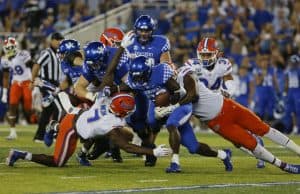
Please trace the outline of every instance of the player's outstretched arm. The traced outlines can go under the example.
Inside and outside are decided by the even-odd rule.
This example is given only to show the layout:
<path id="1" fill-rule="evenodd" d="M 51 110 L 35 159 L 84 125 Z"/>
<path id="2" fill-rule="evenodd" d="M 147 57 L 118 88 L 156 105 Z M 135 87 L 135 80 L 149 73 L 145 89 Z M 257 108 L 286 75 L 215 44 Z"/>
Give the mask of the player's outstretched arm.
<path id="1" fill-rule="evenodd" d="M 135 145 L 128 142 L 126 137 L 123 134 L 120 129 L 116 128 L 112 130 L 108 133 L 108 134 L 113 143 L 118 146 L 125 151 L 129 153 L 142 154 L 153 155 L 157 157 L 161 157 L 170 155 L 171 154 L 171 150 L 168 148 L 164 147 L 164 145 L 161 145 L 154 149 L 147 148 Z"/>

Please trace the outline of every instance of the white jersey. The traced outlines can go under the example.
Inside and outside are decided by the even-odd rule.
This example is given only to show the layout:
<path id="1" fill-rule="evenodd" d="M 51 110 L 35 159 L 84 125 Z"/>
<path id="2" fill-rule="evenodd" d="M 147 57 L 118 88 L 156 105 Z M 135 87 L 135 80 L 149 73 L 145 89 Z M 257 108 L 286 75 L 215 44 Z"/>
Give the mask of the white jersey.
<path id="1" fill-rule="evenodd" d="M 197 102 L 193 103 L 193 114 L 199 118 L 204 121 L 210 120 L 214 118 L 218 115 L 222 108 L 223 104 L 223 97 L 220 93 L 215 93 L 209 89 L 200 81 L 196 79 L 195 78 L 196 83 L 198 98 Z M 177 80 L 179 84 L 183 87 L 183 79 L 185 75 L 189 73 L 193 73 L 196 78 L 196 72 L 195 68 L 192 67 L 194 66 L 184 66 L 178 69 Z"/>
<path id="2" fill-rule="evenodd" d="M 224 85 L 223 77 L 232 73 L 232 65 L 230 61 L 228 59 L 224 58 L 218 58 L 213 69 L 210 71 L 203 67 L 199 59 L 189 59 L 185 64 L 185 65 L 190 66 L 194 66 L 193 68 L 195 71 L 198 78 L 204 85 L 210 89 L 215 92 L 220 92 L 220 90 L 223 83 Z"/>
<path id="3" fill-rule="evenodd" d="M 31 61 L 31 57 L 29 52 L 25 50 L 23 50 L 17 52 L 16 56 L 15 56 L 10 60 L 6 59 L 2 59 L 1 61 L 3 69 L 4 68 L 10 68 L 13 74 L 12 78 L 12 82 L 14 81 L 23 82 L 21 81 L 31 80 L 32 78 L 31 69 L 25 65 L 30 59 Z"/>
<path id="4" fill-rule="evenodd" d="M 112 113 L 109 110 L 109 108 L 110 98 L 106 97 L 99 97 L 95 102 L 92 107 L 91 107 L 86 111 L 81 114 L 77 120 L 76 125 L 77 132 L 82 138 L 86 139 L 94 137 L 100 135 L 105 135 L 114 128 L 121 127 L 125 126 L 126 123 L 124 118 L 121 118 L 116 116 Z"/>

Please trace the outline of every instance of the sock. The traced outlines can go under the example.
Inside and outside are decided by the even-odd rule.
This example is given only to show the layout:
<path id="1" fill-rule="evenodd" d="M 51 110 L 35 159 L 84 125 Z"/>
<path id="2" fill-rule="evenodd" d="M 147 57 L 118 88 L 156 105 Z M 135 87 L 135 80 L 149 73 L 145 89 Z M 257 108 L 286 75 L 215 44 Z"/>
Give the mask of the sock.
<path id="1" fill-rule="evenodd" d="M 280 168 L 282 164 L 282 161 L 277 158 L 275 158 L 275 160 L 273 164 L 278 167 Z"/>
<path id="2" fill-rule="evenodd" d="M 288 137 L 277 130 L 271 127 L 268 133 L 263 136 L 270 138 L 268 139 L 270 139 L 274 142 L 286 147 L 295 152 L 299 155 L 300 155 L 300 146 L 296 144 L 290 139 Z"/>
<path id="3" fill-rule="evenodd" d="M 27 152 L 25 156 L 25 160 L 27 160 L 31 161 L 32 159 L 32 154 L 33 153 Z"/>
<path id="4" fill-rule="evenodd" d="M 10 133 L 16 133 L 16 131 L 15 127 L 11 127 L 10 129 Z"/>
<path id="5" fill-rule="evenodd" d="M 273 164 L 275 160 L 276 163 L 276 159 L 274 155 L 267 150 L 262 146 L 259 144 L 257 144 L 255 148 L 252 153 L 253 153 L 253 154 L 256 158 L 261 159 L 268 162 L 272 164 Z"/>
<path id="6" fill-rule="evenodd" d="M 224 160 L 227 156 L 226 152 L 222 150 L 218 150 L 217 153 L 218 153 L 217 156 L 219 158 L 222 160 Z"/>
<path id="7" fill-rule="evenodd" d="M 83 146 L 82 145 L 81 150 L 83 153 L 87 153 L 88 150 Z"/>
<path id="8" fill-rule="evenodd" d="M 173 163 L 180 164 L 179 161 L 179 155 L 177 154 L 173 154 L 172 157 L 171 162 Z"/>

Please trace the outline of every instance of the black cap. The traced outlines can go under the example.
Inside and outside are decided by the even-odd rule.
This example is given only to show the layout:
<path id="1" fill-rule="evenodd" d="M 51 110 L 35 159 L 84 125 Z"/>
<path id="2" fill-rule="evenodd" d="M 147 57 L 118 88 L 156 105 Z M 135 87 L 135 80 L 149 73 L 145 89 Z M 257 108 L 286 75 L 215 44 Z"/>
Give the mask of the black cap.
<path id="1" fill-rule="evenodd" d="M 56 40 L 63 40 L 64 38 L 64 37 L 61 33 L 57 32 L 55 32 L 51 34 L 51 40 L 55 39 Z"/>

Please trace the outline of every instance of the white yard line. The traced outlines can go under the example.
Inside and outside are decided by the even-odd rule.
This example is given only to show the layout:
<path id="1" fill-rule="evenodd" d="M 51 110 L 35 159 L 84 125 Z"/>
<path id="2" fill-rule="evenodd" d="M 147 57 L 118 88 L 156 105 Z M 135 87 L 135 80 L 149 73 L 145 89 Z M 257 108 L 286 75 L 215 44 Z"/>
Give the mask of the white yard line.
<path id="1" fill-rule="evenodd" d="M 126 193 L 143 192 L 158 191 L 156 192 L 175 190 L 186 190 L 205 189 L 221 188 L 238 187 L 266 187 L 282 185 L 295 185 L 300 184 L 300 182 L 271 182 L 267 183 L 246 183 L 236 184 L 232 183 L 228 184 L 221 184 L 201 185 L 188 186 L 168 187 L 158 187 L 152 188 L 134 189 L 114 190 L 99 191 L 79 192 L 55 193 L 58 194 L 92 194 L 90 193 L 97 194 L 103 194 L 122 193 Z"/>

